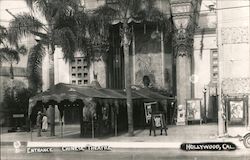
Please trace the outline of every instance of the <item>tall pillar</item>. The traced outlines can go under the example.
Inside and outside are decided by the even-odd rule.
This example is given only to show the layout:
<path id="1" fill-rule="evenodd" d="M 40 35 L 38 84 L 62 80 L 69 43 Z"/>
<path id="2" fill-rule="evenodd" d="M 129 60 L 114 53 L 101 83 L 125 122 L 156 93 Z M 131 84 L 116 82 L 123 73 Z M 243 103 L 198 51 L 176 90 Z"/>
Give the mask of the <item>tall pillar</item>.
<path id="1" fill-rule="evenodd" d="M 193 40 L 195 27 L 197 26 L 197 22 L 201 1 L 202 0 L 170 0 L 170 4 L 172 13 L 172 17 L 174 25 L 174 53 L 176 65 L 176 86 L 177 106 L 182 105 L 186 109 L 186 99 L 192 98 L 192 87 L 190 79 L 193 71 L 192 67 L 193 59 Z"/>
<path id="2" fill-rule="evenodd" d="M 190 79 L 192 72 L 191 68 L 192 66 L 192 54 L 193 48 L 192 50 L 193 44 L 192 46 L 193 41 L 193 37 L 192 33 L 190 34 L 186 34 L 190 31 L 185 30 L 187 29 L 179 28 L 181 29 L 176 29 L 175 34 L 174 42 L 175 46 L 174 51 L 175 51 L 176 71 L 176 86 L 177 106 L 182 105 L 185 109 L 186 107 L 186 99 L 190 99 L 191 97 L 191 90 L 192 92 Z"/>
<path id="3" fill-rule="evenodd" d="M 217 0 L 216 3 L 217 10 L 216 11 L 216 18 L 217 30 L 216 34 L 217 38 L 217 43 L 219 63 L 219 67 L 218 82 L 217 88 L 218 92 L 218 133 L 217 133 L 219 137 L 224 136 L 225 134 L 226 128 L 225 121 L 226 117 L 225 108 L 224 96 L 222 94 L 222 89 L 223 67 L 223 53 L 222 34 L 219 32 L 221 32 L 222 24 L 218 22 L 222 22 L 222 12 L 219 10 L 217 9 L 223 7 L 222 5 L 222 1 Z"/>
<path id="4" fill-rule="evenodd" d="M 182 51 L 178 50 L 177 49 L 176 62 L 176 83 L 177 87 L 176 92 L 177 90 L 177 104 L 185 106 L 186 102 L 186 99 L 190 99 L 191 97 L 191 83 L 189 79 L 191 75 L 191 59 L 189 55 L 188 54 L 182 55 L 181 56 Z"/>

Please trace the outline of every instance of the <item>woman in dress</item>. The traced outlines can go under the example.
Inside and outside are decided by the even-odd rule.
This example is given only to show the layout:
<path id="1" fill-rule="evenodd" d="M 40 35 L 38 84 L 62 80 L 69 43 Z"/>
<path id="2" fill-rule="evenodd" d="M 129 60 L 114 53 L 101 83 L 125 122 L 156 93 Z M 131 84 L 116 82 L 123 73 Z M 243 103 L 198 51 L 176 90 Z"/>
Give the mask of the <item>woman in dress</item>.
<path id="1" fill-rule="evenodd" d="M 48 119 L 46 115 L 44 115 L 42 119 L 42 131 L 45 132 L 47 131 L 48 127 Z"/>

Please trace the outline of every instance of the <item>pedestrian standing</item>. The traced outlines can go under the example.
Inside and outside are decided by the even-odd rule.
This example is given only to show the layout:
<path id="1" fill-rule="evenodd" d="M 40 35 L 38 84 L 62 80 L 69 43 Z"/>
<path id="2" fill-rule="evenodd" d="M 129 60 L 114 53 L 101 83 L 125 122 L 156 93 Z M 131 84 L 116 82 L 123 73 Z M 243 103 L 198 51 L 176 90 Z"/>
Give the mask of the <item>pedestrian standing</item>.
<path id="1" fill-rule="evenodd" d="M 48 119 L 45 113 L 42 119 L 42 131 L 45 132 L 47 131 L 48 127 Z"/>
<path id="2" fill-rule="evenodd" d="M 37 117 L 36 121 L 37 131 L 37 136 L 40 137 L 41 137 L 42 121 L 42 115 L 41 111 L 39 111 Z"/>

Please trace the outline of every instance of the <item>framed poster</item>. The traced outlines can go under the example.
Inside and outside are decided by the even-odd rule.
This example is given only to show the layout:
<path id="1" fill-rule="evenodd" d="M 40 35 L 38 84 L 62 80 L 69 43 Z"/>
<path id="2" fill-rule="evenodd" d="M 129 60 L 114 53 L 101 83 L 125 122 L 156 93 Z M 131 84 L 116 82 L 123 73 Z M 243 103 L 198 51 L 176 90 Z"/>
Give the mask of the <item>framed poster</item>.
<path id="1" fill-rule="evenodd" d="M 190 99 L 186 100 L 186 115 L 187 121 L 191 121 L 200 120 L 201 122 L 201 99 Z"/>
<path id="2" fill-rule="evenodd" d="M 161 114 L 153 114 L 153 117 L 152 118 L 154 122 L 155 127 L 158 128 L 164 128 L 164 124 L 163 115 Z"/>
<path id="3" fill-rule="evenodd" d="M 146 123 L 149 123 L 150 119 L 151 121 L 152 111 L 153 105 L 156 105 L 158 103 L 156 102 L 152 102 L 148 103 L 144 103 L 145 117 Z"/>
<path id="4" fill-rule="evenodd" d="M 228 112 L 227 116 L 228 114 L 228 120 L 229 124 L 244 124 L 246 123 L 245 120 L 246 107 L 245 106 L 244 98 L 236 98 L 234 99 L 230 99 L 228 102 L 228 106 L 227 108 Z"/>
<path id="5" fill-rule="evenodd" d="M 175 124 L 180 125 L 185 125 L 186 119 L 186 109 L 184 105 L 179 105 L 177 109 L 177 123 Z"/>

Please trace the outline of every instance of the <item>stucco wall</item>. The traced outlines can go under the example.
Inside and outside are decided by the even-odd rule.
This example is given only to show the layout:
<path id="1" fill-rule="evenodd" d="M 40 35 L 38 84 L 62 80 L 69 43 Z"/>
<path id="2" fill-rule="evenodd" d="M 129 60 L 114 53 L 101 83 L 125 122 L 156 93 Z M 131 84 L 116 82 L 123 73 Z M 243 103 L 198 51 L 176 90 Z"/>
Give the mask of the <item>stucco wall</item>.
<path id="1" fill-rule="evenodd" d="M 91 62 L 90 73 L 90 81 L 91 83 L 94 79 L 94 73 L 97 74 L 97 79 L 102 88 L 106 88 L 106 65 L 103 59 L 101 58 L 100 60 L 96 61 L 95 60 L 92 64 Z"/>
<path id="2" fill-rule="evenodd" d="M 54 60 L 55 66 L 54 64 L 55 78 L 55 84 L 60 83 L 70 83 L 70 64 L 63 59 L 63 54 L 61 50 L 61 48 L 56 48 L 54 55 Z M 97 61 L 91 62 L 89 69 L 90 79 L 90 84 L 94 79 L 94 71 L 96 75 L 97 73 L 97 79 L 101 86 L 105 88 L 106 86 L 106 67 L 104 62 L 102 58 L 101 59 Z M 45 67 L 44 71 L 45 73 L 44 78 L 44 85 L 47 84 L 48 86 L 48 65 L 46 65 L 47 69 Z M 83 55 L 79 53 L 77 53 L 76 52 L 75 57 L 83 57 Z M 45 60 L 48 60 L 46 56 Z"/>
<path id="3" fill-rule="evenodd" d="M 55 63 L 54 67 L 55 75 L 55 84 L 60 83 L 70 83 L 70 79 L 69 62 L 67 62 L 63 59 L 63 55 L 61 49 L 62 48 L 56 48 L 54 57 Z"/>
<path id="4" fill-rule="evenodd" d="M 250 28 L 249 7 L 250 1 L 239 0 L 239 1 L 228 0 L 226 1 L 218 1 L 218 7 L 228 8 L 229 9 L 218 10 L 218 41 L 220 57 L 220 64 L 222 68 L 220 72 L 222 84 L 222 92 L 230 96 L 234 96 L 240 94 L 246 94 L 246 90 L 248 90 L 249 82 L 245 80 L 250 78 L 250 46 L 249 42 L 250 36 L 249 32 Z M 248 128 L 250 125 L 250 112 L 248 112 L 248 123 Z M 248 111 L 250 110 L 250 105 L 248 102 Z M 230 130 L 228 134 L 231 134 Z"/>
<path id="5" fill-rule="evenodd" d="M 212 10 L 210 12 L 209 7 L 209 5 L 215 5 L 212 7 L 216 8 L 216 0 L 208 0 L 206 1 L 202 1 L 199 18 L 198 25 L 194 38 L 194 45 L 193 43 L 194 51 L 194 73 L 197 77 L 197 81 L 195 81 L 194 86 L 194 97 L 196 98 L 200 98 L 202 102 L 201 101 L 202 107 L 202 115 L 204 112 L 204 95 L 203 90 L 205 86 L 207 88 L 206 99 L 207 114 L 208 118 L 211 118 L 213 113 L 213 108 L 209 94 L 209 90 L 208 86 L 211 80 L 211 51 L 215 49 L 217 49 L 216 26 L 216 12 Z"/>
<path id="6" fill-rule="evenodd" d="M 211 79 L 211 68 L 210 70 L 211 64 L 211 50 L 217 48 L 216 41 L 216 34 L 209 34 L 204 36 L 200 35 L 196 35 L 194 38 L 194 62 L 195 60 L 194 69 L 194 73 L 198 78 L 197 82 L 195 83 L 194 84 L 194 94 L 195 98 L 201 98 L 202 100 L 202 106 L 204 109 L 204 95 L 203 90 L 206 85 L 207 89 Z M 207 90 L 206 97 L 207 114 L 209 118 L 212 116 L 212 108 L 211 104 L 209 104 L 210 99 L 209 94 L 209 90 Z"/>
<path id="7" fill-rule="evenodd" d="M 249 42 L 249 7 L 239 7 L 242 6 L 249 6 L 249 1 L 242 0 L 238 1 L 229 0 L 227 1 L 223 1 L 219 2 L 221 6 L 229 8 L 238 6 L 238 8 L 229 9 L 225 10 L 220 10 L 218 20 L 219 18 L 219 29 L 220 47 L 222 62 L 221 60 L 222 66 L 222 78 L 233 78 L 246 77 L 250 77 L 250 65 Z"/>

